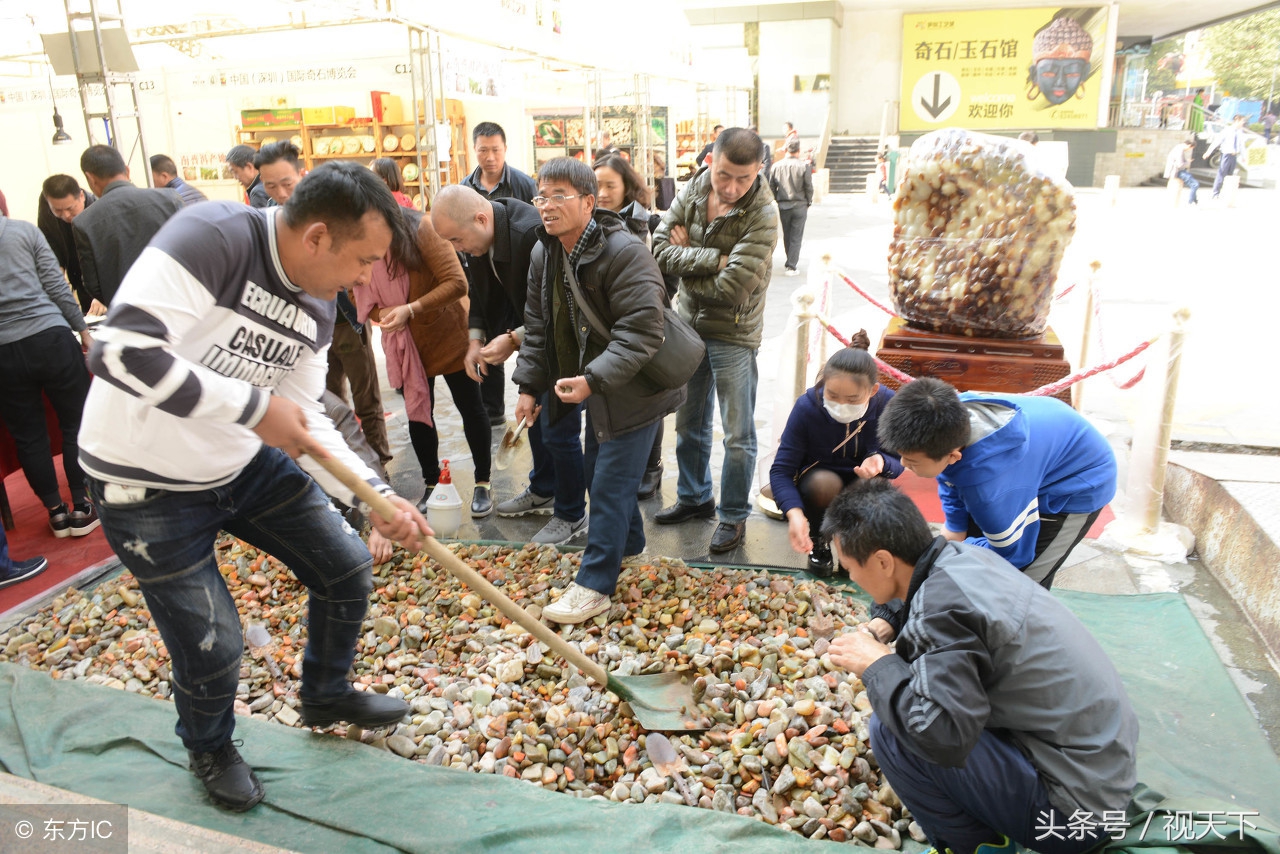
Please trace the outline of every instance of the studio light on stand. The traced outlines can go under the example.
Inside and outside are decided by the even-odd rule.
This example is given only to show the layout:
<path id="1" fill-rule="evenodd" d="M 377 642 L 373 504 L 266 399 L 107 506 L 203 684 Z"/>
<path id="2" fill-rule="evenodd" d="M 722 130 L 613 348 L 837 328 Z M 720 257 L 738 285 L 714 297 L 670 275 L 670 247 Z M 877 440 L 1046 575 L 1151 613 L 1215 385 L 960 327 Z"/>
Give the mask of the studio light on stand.
<path id="1" fill-rule="evenodd" d="M 53 145 L 64 145 L 73 142 L 72 137 L 65 131 L 64 127 L 63 120 L 58 111 L 51 77 L 49 81 L 50 86 L 51 98 L 53 105 L 53 120 L 55 127 L 55 132 L 52 138 Z"/>

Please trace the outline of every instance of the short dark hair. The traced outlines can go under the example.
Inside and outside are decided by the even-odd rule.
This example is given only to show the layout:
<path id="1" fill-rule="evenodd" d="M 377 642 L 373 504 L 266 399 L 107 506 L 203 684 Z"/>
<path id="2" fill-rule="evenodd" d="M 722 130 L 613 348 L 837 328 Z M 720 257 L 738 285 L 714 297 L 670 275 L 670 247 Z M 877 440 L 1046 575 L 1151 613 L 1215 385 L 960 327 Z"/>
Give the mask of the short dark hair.
<path id="1" fill-rule="evenodd" d="M 110 146 L 100 144 L 91 146 L 84 151 L 80 159 L 80 165 L 81 171 L 96 178 L 104 180 L 127 173 L 127 167 L 121 153 Z"/>
<path id="2" fill-rule="evenodd" d="M 250 146 L 242 144 L 235 146 L 229 150 L 225 158 L 227 163 L 233 166 L 240 167 L 248 165 L 252 165 L 257 152 Z"/>
<path id="3" fill-rule="evenodd" d="M 253 159 L 253 165 L 260 170 L 263 166 L 282 161 L 290 163 L 295 169 L 300 171 L 300 151 L 293 143 L 287 140 L 282 140 L 264 145 L 259 149 Z"/>
<path id="4" fill-rule="evenodd" d="M 300 181 L 284 207 L 284 220 L 288 227 L 298 229 L 311 222 L 324 222 L 333 236 L 335 250 L 348 239 L 359 239 L 362 235 L 362 220 L 369 211 L 380 213 L 394 235 L 401 222 L 401 209 L 385 183 L 369 169 L 359 163 L 337 160 L 325 163 L 311 172 Z"/>
<path id="5" fill-rule="evenodd" d="M 1034 131 L 1028 131 L 1020 132 L 1018 139 L 1029 143 L 1032 145 L 1037 145 L 1039 140 L 1038 134 Z"/>
<path id="6" fill-rule="evenodd" d="M 505 146 L 507 140 L 505 132 L 501 126 L 494 122 L 485 121 L 476 125 L 472 133 L 472 141 L 474 145 L 479 137 L 500 136 Z"/>
<path id="7" fill-rule="evenodd" d="M 538 172 L 538 184 L 558 182 L 567 183 L 582 195 L 598 196 L 598 183 L 593 169 L 584 162 L 572 157 L 563 156 L 550 159 L 540 166 Z"/>
<path id="8" fill-rule="evenodd" d="M 748 129 L 736 127 L 726 129 L 715 141 L 713 147 L 713 157 L 726 157 L 730 163 L 740 166 L 754 165 L 762 162 L 764 145 L 758 134 Z"/>
<path id="9" fill-rule="evenodd" d="M 600 168 L 610 168 L 622 177 L 626 192 L 625 199 L 628 203 L 637 202 L 643 207 L 648 208 L 650 200 L 650 193 L 643 179 L 635 169 L 623 157 L 616 153 L 609 153 L 597 159 L 592 167 L 593 171 Z"/>
<path id="10" fill-rule="evenodd" d="M 843 373 L 864 379 L 869 385 L 874 385 L 879 379 L 878 365 L 866 348 L 847 347 L 838 351 L 830 357 L 824 365 L 819 376 L 819 382 L 824 383 L 835 372 Z"/>
<path id="11" fill-rule="evenodd" d="M 786 144 L 786 151 L 789 153 L 798 153 L 800 150 L 800 141 L 797 139 L 793 139 Z"/>
<path id="12" fill-rule="evenodd" d="M 825 511 L 822 534 L 827 540 L 838 543 L 841 553 L 863 564 L 873 553 L 882 549 L 913 566 L 933 543 L 934 538 L 921 512 L 909 497 L 884 479 L 868 479 L 856 479 L 839 494 Z"/>
<path id="13" fill-rule="evenodd" d="M 399 165 L 394 159 L 386 157 L 376 159 L 370 164 L 370 168 L 387 184 L 388 188 L 394 192 L 403 192 L 404 184 Z"/>
<path id="14" fill-rule="evenodd" d="M 717 131 L 722 131 L 724 130 L 724 126 L 720 124 L 718 124 L 713 127 L 713 133 Z"/>
<path id="15" fill-rule="evenodd" d="M 60 199 L 81 194 L 83 190 L 74 177 L 64 174 L 55 174 L 45 179 L 42 185 L 42 195 L 47 198 Z"/>
<path id="16" fill-rule="evenodd" d="M 784 123 L 786 127 L 790 130 L 794 130 L 794 126 L 792 122 L 788 121 L 785 121 Z"/>
<path id="17" fill-rule="evenodd" d="M 177 167 L 173 159 L 166 155 L 162 154 L 157 154 L 150 157 L 150 166 L 152 171 L 167 174 L 178 175 Z"/>
<path id="18" fill-rule="evenodd" d="M 895 453 L 922 453 L 934 460 L 939 460 L 968 443 L 970 434 L 970 422 L 968 413 L 959 399 L 956 389 L 941 380 L 926 377 L 917 379 L 901 387 L 886 407 L 879 420 L 877 433 L 881 446 Z"/>

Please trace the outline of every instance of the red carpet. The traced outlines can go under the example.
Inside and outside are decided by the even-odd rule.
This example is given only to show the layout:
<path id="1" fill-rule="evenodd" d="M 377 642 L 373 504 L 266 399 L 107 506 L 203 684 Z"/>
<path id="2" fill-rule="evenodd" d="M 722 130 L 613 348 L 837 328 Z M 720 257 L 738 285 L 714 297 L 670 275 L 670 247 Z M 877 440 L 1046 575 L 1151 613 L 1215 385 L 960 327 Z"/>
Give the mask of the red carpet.
<path id="1" fill-rule="evenodd" d="M 941 523 L 945 520 L 937 491 L 936 480 L 920 478 L 909 471 L 904 471 L 893 483 L 909 496 L 921 511 L 929 523 Z M 1098 519 L 1086 535 L 1088 539 L 1096 539 L 1108 523 L 1114 519 L 1114 514 L 1109 504 L 1103 510 Z"/>
<path id="2" fill-rule="evenodd" d="M 43 573 L 18 584 L 0 590 L 0 614 L 49 590 L 63 587 L 68 579 L 85 568 L 109 558 L 113 554 L 100 528 L 83 537 L 55 538 L 49 528 L 47 511 L 31 490 L 21 470 L 6 477 L 4 483 L 12 509 L 16 528 L 6 532 L 11 558 L 20 560 L 43 554 L 48 560 L 49 566 Z M 60 455 L 55 461 L 64 500 L 68 495 Z"/>

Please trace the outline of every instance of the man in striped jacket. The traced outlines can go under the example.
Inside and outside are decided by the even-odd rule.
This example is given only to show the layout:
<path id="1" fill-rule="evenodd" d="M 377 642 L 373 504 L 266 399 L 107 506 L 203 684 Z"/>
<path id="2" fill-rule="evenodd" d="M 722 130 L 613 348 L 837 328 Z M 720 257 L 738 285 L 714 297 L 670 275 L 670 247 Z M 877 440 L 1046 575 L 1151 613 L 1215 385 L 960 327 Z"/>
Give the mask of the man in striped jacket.
<path id="1" fill-rule="evenodd" d="M 370 553 L 320 489 L 350 506 L 360 504 L 351 491 L 327 473 L 314 458 L 333 456 L 390 497 L 400 511 L 392 521 L 373 518 L 382 535 L 416 549 L 419 532 L 430 531 L 420 513 L 383 483 L 346 445 L 320 406 L 335 315 L 334 297 L 344 286 L 365 283 L 402 220 L 398 206 L 383 182 L 362 165 L 334 162 L 307 176 L 284 207 L 258 209 L 233 203 L 210 202 L 183 209 L 162 228 L 128 273 L 89 354 L 94 375 L 80 435 L 81 460 L 110 545 L 137 579 L 171 658 L 178 734 L 189 751 L 191 768 L 217 804 L 240 812 L 262 800 L 263 787 L 231 741 L 243 643 L 239 616 L 218 567 L 213 543 L 222 529 L 279 558 L 309 590 L 308 636 L 301 685 L 302 719 L 314 727 L 346 721 L 370 727 L 394 724 L 408 711 L 403 701 L 372 692 L 355 692 L 346 679 L 372 587 Z"/>

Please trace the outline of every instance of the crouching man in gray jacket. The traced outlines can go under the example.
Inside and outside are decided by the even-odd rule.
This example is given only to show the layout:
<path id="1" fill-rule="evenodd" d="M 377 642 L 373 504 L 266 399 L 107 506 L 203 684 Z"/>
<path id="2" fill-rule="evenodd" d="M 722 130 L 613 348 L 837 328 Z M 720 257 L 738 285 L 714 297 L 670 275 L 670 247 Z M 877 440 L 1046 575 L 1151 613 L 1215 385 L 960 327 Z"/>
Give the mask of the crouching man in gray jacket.
<path id="1" fill-rule="evenodd" d="M 877 603 L 871 622 L 832 641 L 831 659 L 861 678 L 874 711 L 870 723 L 871 745 L 883 773 L 939 851 L 986 854 L 1030 848 L 1042 854 L 1079 854 L 1106 841 L 1106 826 L 1122 825 L 1136 776 L 1138 724 L 1117 672 L 1098 643 L 1063 604 L 992 551 L 934 537 L 912 500 L 883 480 L 852 483 L 828 508 L 823 528 L 839 564 Z M 897 636 L 896 650 L 885 644 Z"/>

